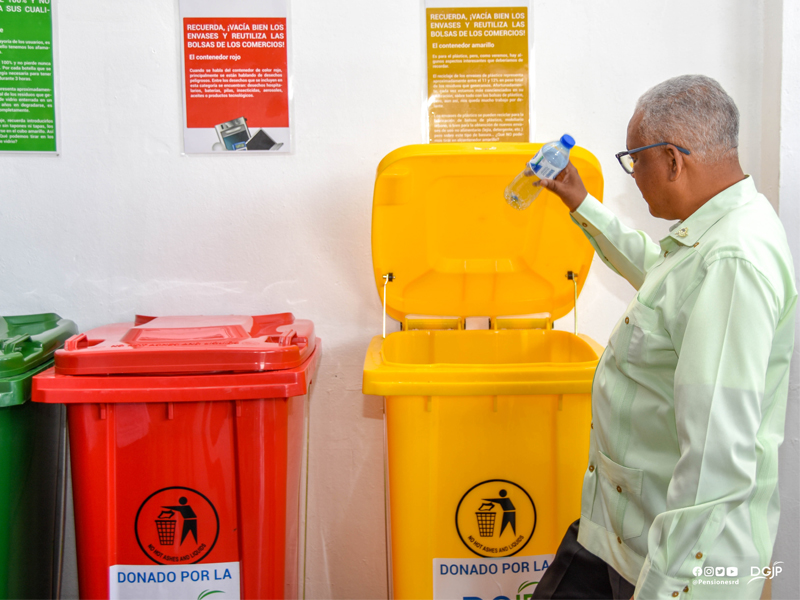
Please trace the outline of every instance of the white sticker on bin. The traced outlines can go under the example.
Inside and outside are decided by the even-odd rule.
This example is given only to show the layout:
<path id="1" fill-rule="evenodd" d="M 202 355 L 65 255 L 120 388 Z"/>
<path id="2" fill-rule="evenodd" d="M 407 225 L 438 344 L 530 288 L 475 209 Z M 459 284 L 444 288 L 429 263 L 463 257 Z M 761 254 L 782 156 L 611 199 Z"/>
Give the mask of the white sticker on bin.
<path id="1" fill-rule="evenodd" d="M 499 598 L 514 600 L 529 600 L 542 576 L 554 558 L 553 554 L 544 555 L 497 558 L 453 559 L 436 558 L 433 562 L 433 599 L 438 600 L 462 600 L 469 598 L 476 600 L 495 600 Z"/>
<path id="2" fill-rule="evenodd" d="M 165 599 L 170 600 L 178 598 L 199 599 L 209 596 L 209 600 L 221 598 L 225 600 L 238 600 L 240 596 L 239 562 L 205 563 L 183 565 L 116 565 L 109 567 L 109 600 Z"/>

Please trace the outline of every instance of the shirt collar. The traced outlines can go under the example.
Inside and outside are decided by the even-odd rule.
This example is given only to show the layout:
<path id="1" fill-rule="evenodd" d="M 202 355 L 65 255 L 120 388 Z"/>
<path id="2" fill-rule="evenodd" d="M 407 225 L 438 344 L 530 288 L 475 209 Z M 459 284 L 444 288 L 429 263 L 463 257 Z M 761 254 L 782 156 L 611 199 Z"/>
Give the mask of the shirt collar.
<path id="1" fill-rule="evenodd" d="M 694 245 L 714 224 L 731 211 L 751 201 L 756 197 L 757 193 L 752 177 L 748 175 L 744 179 L 729 187 L 710 199 L 686 219 L 677 223 L 670 227 L 669 237 L 673 238 L 676 242 L 682 245 Z"/>

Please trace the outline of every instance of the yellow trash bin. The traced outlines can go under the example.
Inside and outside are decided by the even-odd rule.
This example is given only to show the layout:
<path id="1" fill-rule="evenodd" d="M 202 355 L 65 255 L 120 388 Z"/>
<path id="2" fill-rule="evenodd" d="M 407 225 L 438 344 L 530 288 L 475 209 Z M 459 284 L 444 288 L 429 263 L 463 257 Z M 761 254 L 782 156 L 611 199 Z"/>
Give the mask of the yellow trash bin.
<path id="1" fill-rule="evenodd" d="M 526 211 L 518 211 L 504 202 L 503 188 L 542 144 L 493 144 L 418 145 L 401 148 L 387 155 L 378 167 L 373 203 L 372 246 L 375 281 L 388 314 L 402 323 L 402 331 L 375 337 L 368 348 L 363 377 L 363 393 L 385 396 L 392 597 L 400 599 L 529 599 L 570 523 L 579 518 L 582 477 L 588 462 L 592 378 L 602 348 L 586 336 L 551 329 L 553 322 L 571 311 L 588 273 L 594 252 L 558 198 L 545 190 Z M 600 165 L 591 152 L 575 147 L 570 154 L 592 196 L 602 199 L 603 183 Z"/>

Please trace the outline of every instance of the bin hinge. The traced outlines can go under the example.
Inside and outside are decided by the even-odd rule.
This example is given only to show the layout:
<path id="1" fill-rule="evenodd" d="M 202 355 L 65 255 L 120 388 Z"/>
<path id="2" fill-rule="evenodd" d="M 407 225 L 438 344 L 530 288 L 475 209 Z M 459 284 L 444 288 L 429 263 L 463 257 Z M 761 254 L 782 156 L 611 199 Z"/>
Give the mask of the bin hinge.
<path id="1" fill-rule="evenodd" d="M 574 311 L 573 309 L 574 317 L 574 334 L 578 336 L 578 326 L 577 303 L 578 296 L 577 287 L 577 281 L 578 277 L 577 273 L 572 271 L 568 271 L 566 276 L 568 279 L 573 281 L 574 287 Z"/>
<path id="2" fill-rule="evenodd" d="M 535 314 L 504 316 L 493 317 L 490 322 L 490 329 L 496 330 L 509 329 L 536 329 L 553 330 L 552 314 L 548 313 L 535 313 Z"/>
<path id="3" fill-rule="evenodd" d="M 406 315 L 403 322 L 403 330 L 434 330 L 461 330 L 465 329 L 465 318 L 454 316 Z"/>
<path id="4" fill-rule="evenodd" d="M 2 343 L 2 353 L 7 355 L 12 353 L 21 352 L 23 344 L 31 339 L 30 335 L 22 334 L 6 339 Z"/>
<path id="5" fill-rule="evenodd" d="M 383 301 L 383 337 L 385 340 L 386 334 L 386 324 L 387 288 L 388 283 L 394 281 L 395 278 L 392 272 L 382 275 L 384 280 Z"/>

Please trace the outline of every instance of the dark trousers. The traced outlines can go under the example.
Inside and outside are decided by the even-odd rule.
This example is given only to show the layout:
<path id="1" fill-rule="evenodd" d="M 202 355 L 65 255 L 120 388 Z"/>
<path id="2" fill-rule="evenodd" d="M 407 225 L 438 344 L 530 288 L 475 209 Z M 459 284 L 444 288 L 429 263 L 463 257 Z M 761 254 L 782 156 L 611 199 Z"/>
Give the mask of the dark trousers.
<path id="1" fill-rule="evenodd" d="M 625 579 L 603 560 L 588 551 L 577 540 L 580 521 L 576 521 L 568 528 L 554 559 L 534 591 L 532 599 L 591 600 L 607 599 L 620 600 L 630 600 L 636 587 Z"/>

